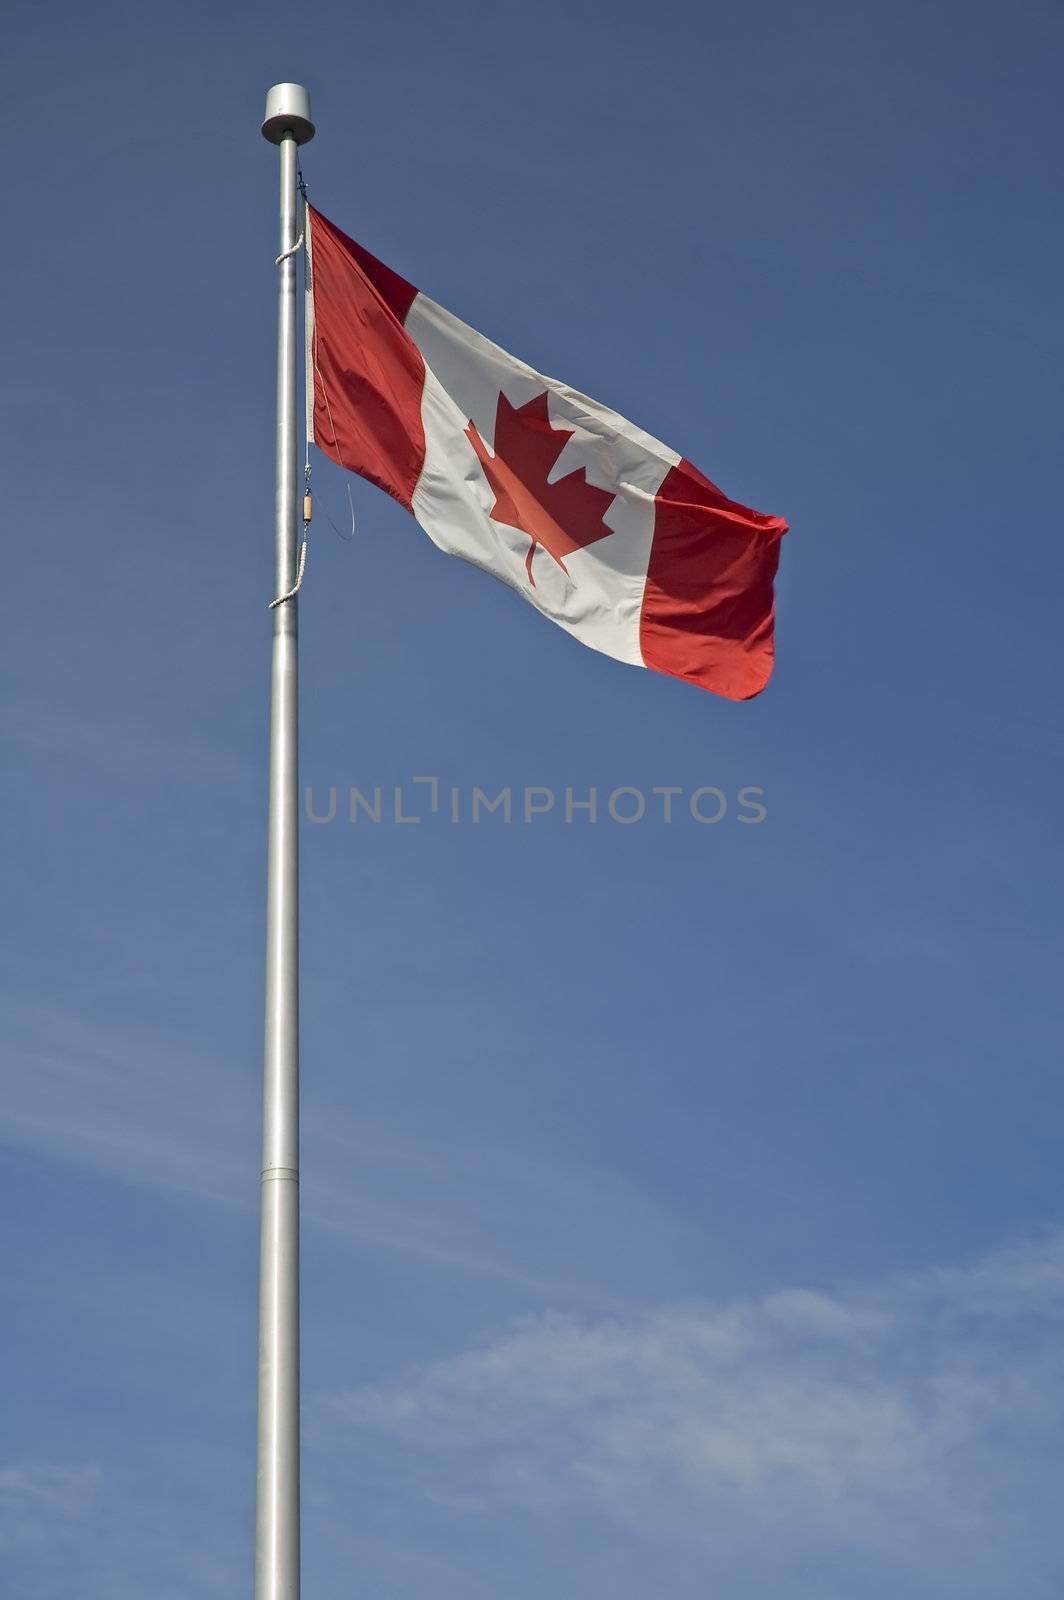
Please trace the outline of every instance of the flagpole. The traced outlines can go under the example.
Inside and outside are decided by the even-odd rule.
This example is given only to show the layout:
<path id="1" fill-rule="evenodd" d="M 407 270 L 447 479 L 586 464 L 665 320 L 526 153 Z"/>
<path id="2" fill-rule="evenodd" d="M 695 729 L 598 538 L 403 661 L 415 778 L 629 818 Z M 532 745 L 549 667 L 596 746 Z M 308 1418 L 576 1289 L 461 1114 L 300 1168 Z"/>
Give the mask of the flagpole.
<path id="1" fill-rule="evenodd" d="M 267 886 L 263 1142 L 262 1166 L 256 1518 L 256 1600 L 298 1600 L 300 1585 L 299 1256 L 298 863 L 298 745 L 297 600 L 293 597 L 273 609 Z M 268 90 L 263 135 L 280 149 L 280 246 L 278 304 L 275 550 L 275 595 L 286 595 L 295 583 L 298 494 L 296 257 L 298 147 L 314 136 L 307 91 L 296 84 L 279 84 Z"/>

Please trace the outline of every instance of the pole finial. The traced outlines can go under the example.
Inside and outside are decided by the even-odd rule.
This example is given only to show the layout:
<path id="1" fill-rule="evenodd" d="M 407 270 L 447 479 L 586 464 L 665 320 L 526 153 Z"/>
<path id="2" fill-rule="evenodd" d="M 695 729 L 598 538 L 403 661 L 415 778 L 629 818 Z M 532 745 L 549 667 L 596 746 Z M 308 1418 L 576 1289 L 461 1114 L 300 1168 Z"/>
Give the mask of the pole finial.
<path id="1" fill-rule="evenodd" d="M 308 90 L 300 85 L 292 83 L 279 83 L 268 89 L 266 100 L 266 112 L 261 131 L 269 142 L 279 145 L 286 135 L 291 135 L 299 146 L 308 142 L 315 136 L 315 127 L 310 117 L 310 102 Z"/>

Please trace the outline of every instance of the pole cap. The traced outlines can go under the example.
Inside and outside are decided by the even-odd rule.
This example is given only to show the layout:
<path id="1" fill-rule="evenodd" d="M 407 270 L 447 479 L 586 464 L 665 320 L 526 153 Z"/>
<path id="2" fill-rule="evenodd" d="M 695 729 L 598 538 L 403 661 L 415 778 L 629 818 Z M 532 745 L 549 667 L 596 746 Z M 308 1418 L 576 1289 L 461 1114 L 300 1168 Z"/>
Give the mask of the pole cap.
<path id="1" fill-rule="evenodd" d="M 299 146 L 308 142 L 315 136 L 315 127 L 310 118 L 310 103 L 308 90 L 300 85 L 292 83 L 279 83 L 268 90 L 266 100 L 266 112 L 261 131 L 269 142 L 279 145 L 286 135 L 291 135 Z"/>

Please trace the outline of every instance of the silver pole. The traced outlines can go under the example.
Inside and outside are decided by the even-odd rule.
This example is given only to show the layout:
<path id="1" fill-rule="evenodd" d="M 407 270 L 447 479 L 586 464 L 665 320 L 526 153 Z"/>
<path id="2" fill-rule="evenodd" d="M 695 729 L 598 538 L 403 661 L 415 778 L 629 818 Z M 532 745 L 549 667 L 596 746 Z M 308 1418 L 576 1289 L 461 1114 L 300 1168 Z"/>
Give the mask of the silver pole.
<path id="1" fill-rule="evenodd" d="M 293 598 L 274 609 L 270 727 L 263 1145 L 262 1165 L 256 1524 L 256 1600 L 298 1600 L 300 1587 L 299 1252 L 298 872 L 298 744 L 297 601 Z M 286 594 L 294 583 L 298 519 L 296 390 L 297 330 L 295 256 L 279 262 L 276 458 L 276 595 Z M 286 83 L 269 90 L 262 134 L 280 150 L 280 253 L 291 250 L 297 240 L 297 148 L 314 135 L 306 89 Z"/>

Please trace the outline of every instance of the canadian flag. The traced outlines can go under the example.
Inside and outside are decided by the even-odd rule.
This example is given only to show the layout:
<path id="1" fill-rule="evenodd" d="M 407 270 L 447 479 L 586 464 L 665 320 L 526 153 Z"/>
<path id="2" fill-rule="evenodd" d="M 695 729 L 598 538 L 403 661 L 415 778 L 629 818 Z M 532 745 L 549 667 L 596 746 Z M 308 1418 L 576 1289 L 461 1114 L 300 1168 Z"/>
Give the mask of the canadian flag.
<path id="1" fill-rule="evenodd" d="M 331 459 L 382 487 L 410 511 L 436 545 L 498 577 L 581 642 L 615 658 L 687 680 L 731 699 L 747 699 L 764 688 L 773 667 L 773 581 L 786 522 L 732 502 L 686 459 L 606 407 L 529 367 L 466 325 L 371 255 L 313 208 L 307 207 L 308 432 Z"/>

